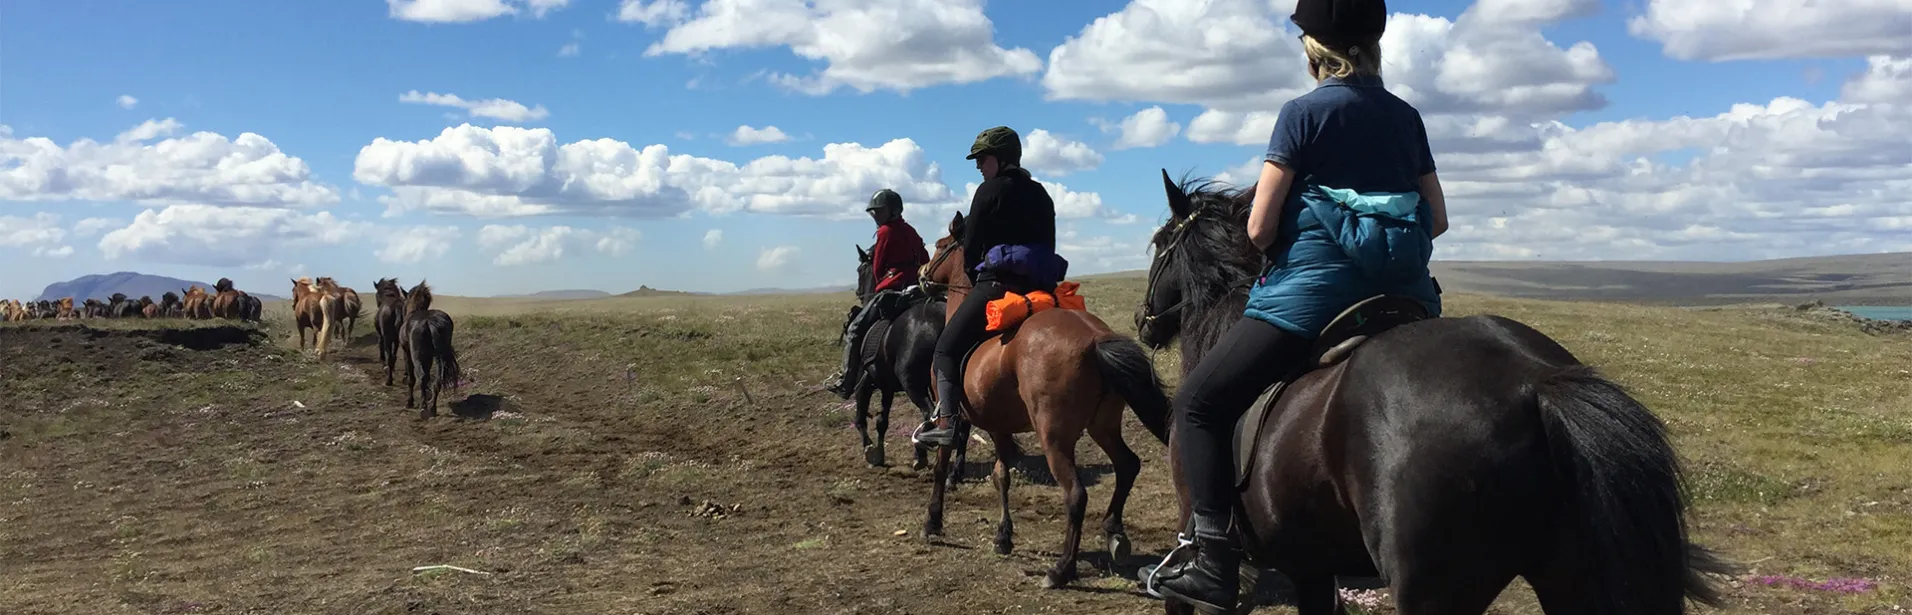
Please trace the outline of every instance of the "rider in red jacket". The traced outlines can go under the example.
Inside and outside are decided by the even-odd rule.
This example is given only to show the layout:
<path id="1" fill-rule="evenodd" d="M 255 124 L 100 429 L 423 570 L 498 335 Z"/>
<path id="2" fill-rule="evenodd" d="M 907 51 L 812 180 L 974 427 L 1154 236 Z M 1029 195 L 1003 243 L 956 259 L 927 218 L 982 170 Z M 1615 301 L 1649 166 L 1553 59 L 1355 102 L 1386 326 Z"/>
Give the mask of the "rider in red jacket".
<path id="1" fill-rule="evenodd" d="M 929 255 L 918 232 L 902 218 L 903 203 L 899 193 L 884 188 L 873 195 L 866 210 L 878 225 L 875 244 L 871 250 L 870 285 L 862 308 L 847 328 L 844 339 L 845 353 L 841 370 L 826 381 L 826 388 L 844 398 L 848 398 L 853 392 L 857 379 L 850 376 L 858 372 L 863 333 L 875 322 L 884 318 L 897 305 L 905 290 L 918 284 L 921 266 L 928 262 Z"/>

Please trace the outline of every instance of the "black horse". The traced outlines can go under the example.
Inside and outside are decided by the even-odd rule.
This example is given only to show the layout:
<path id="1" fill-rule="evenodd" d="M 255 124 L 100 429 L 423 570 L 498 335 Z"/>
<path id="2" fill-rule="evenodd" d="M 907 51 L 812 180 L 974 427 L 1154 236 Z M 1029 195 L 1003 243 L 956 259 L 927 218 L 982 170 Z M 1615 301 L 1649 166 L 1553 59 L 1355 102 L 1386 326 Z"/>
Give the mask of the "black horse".
<path id="1" fill-rule="evenodd" d="M 936 343 L 944 327 L 945 300 L 939 295 L 914 299 L 899 312 L 872 325 L 866 332 L 859 359 L 862 366 L 847 377 L 854 378 L 855 424 L 860 436 L 866 462 L 878 467 L 885 463 L 885 441 L 895 394 L 902 393 L 918 408 L 922 421 L 927 423 L 934 406 L 931 396 L 931 364 Z M 857 291 L 859 305 L 851 308 L 846 318 L 844 330 L 870 302 L 872 282 L 872 254 L 858 246 Z M 962 469 L 966 459 L 967 442 L 960 442 L 955 453 L 955 469 L 948 480 L 951 487 L 962 480 Z M 873 439 L 868 425 L 870 400 L 879 392 L 882 396 Z M 915 446 L 912 468 L 927 468 L 927 447 Z"/>
<path id="2" fill-rule="evenodd" d="M 1336 576 L 1383 577 L 1391 584 L 1400 615 L 1481 614 L 1516 576 L 1526 578 L 1547 614 L 1683 614 L 1688 598 L 1718 607 L 1720 594 L 1705 575 L 1731 573 L 1735 567 L 1688 541 L 1681 468 L 1661 422 L 1651 411 L 1544 334 L 1511 318 L 1483 315 L 1411 321 L 1372 335 L 1337 364 L 1294 378 L 1259 433 L 1236 511 L 1246 562 L 1279 570 L 1293 580 L 1300 615 L 1336 613 Z M 1156 253 L 1137 320 L 1142 341 L 1159 349 L 1179 337 L 1185 375 L 1243 313 L 1248 288 L 1263 263 L 1245 230 L 1254 189 L 1225 190 L 1208 181 L 1173 183 L 1164 175 L 1172 218 L 1153 235 Z M 1185 487 L 1178 481 L 1184 525 L 1190 512 Z"/>
<path id="3" fill-rule="evenodd" d="M 375 330 L 378 338 L 379 358 L 385 372 L 385 386 L 392 386 L 395 367 L 398 360 L 402 326 L 406 310 L 406 298 L 395 278 L 381 278 L 374 284 L 377 309 L 374 320 Z"/>
<path id="4" fill-rule="evenodd" d="M 406 310 L 400 335 L 401 350 L 406 358 L 407 408 L 420 408 L 420 419 L 427 419 L 436 416 L 439 392 L 448 385 L 456 389 L 462 375 L 453 344 L 454 320 L 443 311 L 431 308 L 432 294 L 427 284 L 422 281 L 405 294 Z M 421 407 L 416 398 L 420 393 L 426 397 Z"/>

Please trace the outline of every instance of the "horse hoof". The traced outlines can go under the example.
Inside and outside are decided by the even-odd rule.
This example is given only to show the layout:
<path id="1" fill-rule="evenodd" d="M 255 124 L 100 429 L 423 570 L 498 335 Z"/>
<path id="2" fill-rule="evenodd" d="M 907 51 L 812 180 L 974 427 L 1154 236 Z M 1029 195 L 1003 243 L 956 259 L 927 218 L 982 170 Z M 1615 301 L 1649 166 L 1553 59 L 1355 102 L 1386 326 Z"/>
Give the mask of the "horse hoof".
<path id="1" fill-rule="evenodd" d="M 870 446 L 864 448 L 864 457 L 867 464 L 872 467 L 884 467 L 884 452 L 880 447 Z"/>
<path id="2" fill-rule="evenodd" d="M 1074 575 L 1057 570 L 1052 570 L 1046 574 L 1042 583 L 1042 589 L 1058 589 L 1067 586 L 1072 580 Z"/>
<path id="3" fill-rule="evenodd" d="M 1132 549 L 1129 538 L 1125 534 L 1119 533 L 1109 535 L 1107 548 L 1112 559 L 1119 562 L 1128 558 L 1132 554 Z"/>
<path id="4" fill-rule="evenodd" d="M 1013 540 L 998 540 L 995 545 L 995 553 L 1000 556 L 1006 556 L 1013 552 Z"/>

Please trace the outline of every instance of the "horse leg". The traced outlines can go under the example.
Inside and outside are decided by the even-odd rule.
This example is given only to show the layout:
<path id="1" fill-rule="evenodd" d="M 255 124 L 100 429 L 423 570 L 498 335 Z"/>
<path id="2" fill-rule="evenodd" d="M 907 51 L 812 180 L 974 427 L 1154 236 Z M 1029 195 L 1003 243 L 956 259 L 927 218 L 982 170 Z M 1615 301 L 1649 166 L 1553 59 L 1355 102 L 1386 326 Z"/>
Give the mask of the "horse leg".
<path id="1" fill-rule="evenodd" d="M 1103 417 L 1113 417 L 1117 420 L 1103 420 L 1090 428 L 1089 435 L 1110 459 L 1116 473 L 1116 482 L 1104 522 L 1104 527 L 1111 566 L 1131 555 L 1131 543 L 1126 535 L 1123 517 L 1125 505 L 1141 468 L 1141 460 L 1126 444 L 1121 435 L 1120 411 L 1124 407 L 1118 402 L 1115 413 L 1105 413 Z"/>
<path id="2" fill-rule="evenodd" d="M 943 520 L 945 492 L 945 479 L 949 472 L 951 452 L 948 448 L 938 447 L 936 461 L 934 465 L 932 485 L 932 492 L 927 519 L 925 523 L 924 532 L 925 538 L 940 537 L 943 532 Z"/>
<path id="3" fill-rule="evenodd" d="M 904 392 L 909 401 L 918 408 L 921 419 L 921 425 L 926 425 L 933 408 L 933 404 L 929 399 L 927 391 L 927 383 L 921 380 L 921 376 L 912 374 L 901 378 Z M 921 470 L 928 467 L 927 457 L 928 447 L 918 445 L 913 447 L 913 456 L 912 469 Z M 919 426 L 918 430 L 926 428 Z"/>
<path id="4" fill-rule="evenodd" d="M 1074 442 L 1081 436 L 1079 432 L 1066 435 L 1053 431 L 1043 433 L 1043 446 L 1050 470 L 1058 486 L 1064 492 L 1067 522 L 1060 558 L 1055 567 L 1046 576 L 1043 585 L 1045 589 L 1061 588 L 1077 578 L 1075 566 L 1087 501 L 1086 489 L 1081 483 L 1077 474 Z"/>
<path id="5" fill-rule="evenodd" d="M 873 388 L 860 386 L 855 390 L 853 424 L 858 432 L 862 451 L 867 463 L 872 466 L 877 466 L 879 462 L 871 457 L 872 442 L 868 432 L 869 406 L 872 396 L 875 392 Z"/>
<path id="6" fill-rule="evenodd" d="M 1312 574 L 1299 574 L 1289 577 L 1294 586 L 1294 596 L 1298 615 L 1341 615 L 1342 611 L 1338 606 L 1339 598 L 1334 575 Z M 1243 585 L 1244 591 L 1238 599 L 1237 613 L 1245 613 L 1254 608 L 1256 600 L 1250 585 Z"/>
<path id="7" fill-rule="evenodd" d="M 948 489 L 952 491 L 956 490 L 965 476 L 967 465 L 967 450 L 970 443 L 973 427 L 969 422 L 965 421 L 956 434 L 956 450 L 954 454 L 954 466 L 947 480 L 948 484 Z"/>
<path id="8" fill-rule="evenodd" d="M 880 412 L 876 420 L 876 433 L 873 453 L 866 451 L 866 457 L 873 454 L 873 458 L 865 458 L 873 467 L 882 467 L 886 465 L 885 452 L 885 443 L 890 423 L 890 416 L 894 402 L 894 394 L 890 391 L 885 390 L 880 392 Z"/>
<path id="9" fill-rule="evenodd" d="M 991 476 L 999 494 L 1001 518 L 996 538 L 995 548 L 998 555 L 1007 555 L 1013 551 L 1013 522 L 1009 499 L 1011 475 L 1008 462 L 999 454 Z M 1013 444 L 1013 436 L 1009 434 L 991 434 L 992 440 L 999 443 L 1007 440 Z"/>
<path id="10" fill-rule="evenodd" d="M 414 356 L 414 361 L 417 365 L 418 379 L 417 394 L 424 398 L 425 403 L 420 405 L 420 419 L 428 419 L 436 415 L 435 396 L 432 391 L 436 380 L 433 376 L 434 362 L 435 357 L 430 353 L 419 353 Z"/>
<path id="11" fill-rule="evenodd" d="M 418 369 L 416 358 L 410 347 L 409 343 L 402 346 L 405 366 L 405 380 L 407 396 L 406 409 L 413 409 L 417 407 L 415 395 L 417 389 L 416 385 L 418 381 L 417 373 Z"/>

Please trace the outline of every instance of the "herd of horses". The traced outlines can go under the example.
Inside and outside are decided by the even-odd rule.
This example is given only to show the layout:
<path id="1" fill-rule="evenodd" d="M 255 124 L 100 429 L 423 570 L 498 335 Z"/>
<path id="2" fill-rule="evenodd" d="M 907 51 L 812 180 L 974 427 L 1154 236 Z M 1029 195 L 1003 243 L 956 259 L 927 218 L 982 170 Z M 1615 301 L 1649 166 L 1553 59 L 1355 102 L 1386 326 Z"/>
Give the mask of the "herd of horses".
<path id="1" fill-rule="evenodd" d="M 43 319 L 56 320 L 162 318 L 181 318 L 198 320 L 223 319 L 257 322 L 262 315 L 262 302 L 257 298 L 234 288 L 231 279 L 220 278 L 210 294 L 203 286 L 193 284 L 178 293 L 167 291 L 157 303 L 148 295 L 135 300 L 122 293 L 114 293 L 104 301 L 88 298 L 76 304 L 74 297 L 28 302 L 0 299 L 0 321 L 13 322 Z"/>
<path id="2" fill-rule="evenodd" d="M 1254 582 L 1262 569 L 1278 570 L 1292 580 L 1298 615 L 1340 613 L 1336 577 L 1380 577 L 1390 586 L 1400 615 L 1483 614 L 1516 577 L 1525 579 L 1548 615 L 1685 614 L 1688 601 L 1720 606 L 1718 579 L 1741 568 L 1689 539 L 1683 471 L 1661 420 L 1635 398 L 1537 329 L 1501 315 L 1401 316 L 1398 299 L 1381 295 L 1350 309 L 1318 339 L 1314 363 L 1266 391 L 1237 434 L 1237 498 L 1233 526 L 1243 548 L 1241 614 L 1255 608 Z M 1002 555 L 1013 549 L 1008 469 L 1024 455 L 1012 436 L 1033 432 L 1064 499 L 1067 518 L 1060 558 L 1045 576 L 1045 588 L 1074 581 L 1087 497 L 1077 476 L 1076 443 L 1086 433 L 1109 458 L 1117 479 L 1102 526 L 1113 561 L 1131 554 L 1122 514 L 1142 462 L 1122 439 L 1123 406 L 1168 449 L 1171 471 L 1177 466 L 1173 409 L 1147 351 L 1177 344 L 1185 377 L 1243 313 L 1252 282 L 1264 272 L 1264 258 L 1245 231 L 1255 189 L 1199 179 L 1176 182 L 1163 172 L 1170 217 L 1155 231 L 1145 293 L 1135 311 L 1136 337 L 1117 333 L 1087 310 L 1047 309 L 984 341 L 964 362 L 965 427 L 986 433 L 999 452 L 992 475 L 1002 510 L 994 547 Z M 923 271 L 920 300 L 885 316 L 868 335 L 853 395 L 865 462 L 880 466 L 893 395 L 907 395 L 928 425 L 934 404 L 929 364 L 944 323 L 972 287 L 962 268 L 963 215 L 956 214 Z M 956 486 L 971 435 L 959 432 L 954 447 L 937 449 L 924 535 L 941 536 L 945 493 Z M 1176 483 L 1183 533 L 1170 559 L 1189 546 L 1190 502 L 1178 476 Z M 859 246 L 859 299 L 869 295 L 869 257 Z M 868 430 L 871 398 L 882 395 L 874 439 Z M 1167 613 L 1192 613 L 1191 605 L 1164 602 Z M 927 450 L 916 447 L 915 466 L 927 466 Z M 1137 573 L 1146 588 L 1154 569 Z"/>
<path id="3" fill-rule="evenodd" d="M 406 409 L 417 408 L 424 419 L 436 417 L 440 393 L 446 387 L 459 388 L 462 375 L 452 337 L 455 323 L 447 313 L 432 307 L 433 296 L 428 284 L 422 280 L 410 290 L 402 289 L 395 278 L 381 278 L 374 284 L 376 307 L 374 327 L 378 340 L 379 359 L 385 373 L 385 386 L 393 386 L 395 367 L 403 361 L 407 394 Z M 318 359 L 323 360 L 329 352 L 328 341 L 337 335 L 349 345 L 357 320 L 363 316 L 361 299 L 354 289 L 340 285 L 331 277 L 292 279 L 292 315 L 301 350 L 307 349 L 306 330 L 314 330 L 313 346 Z"/>

